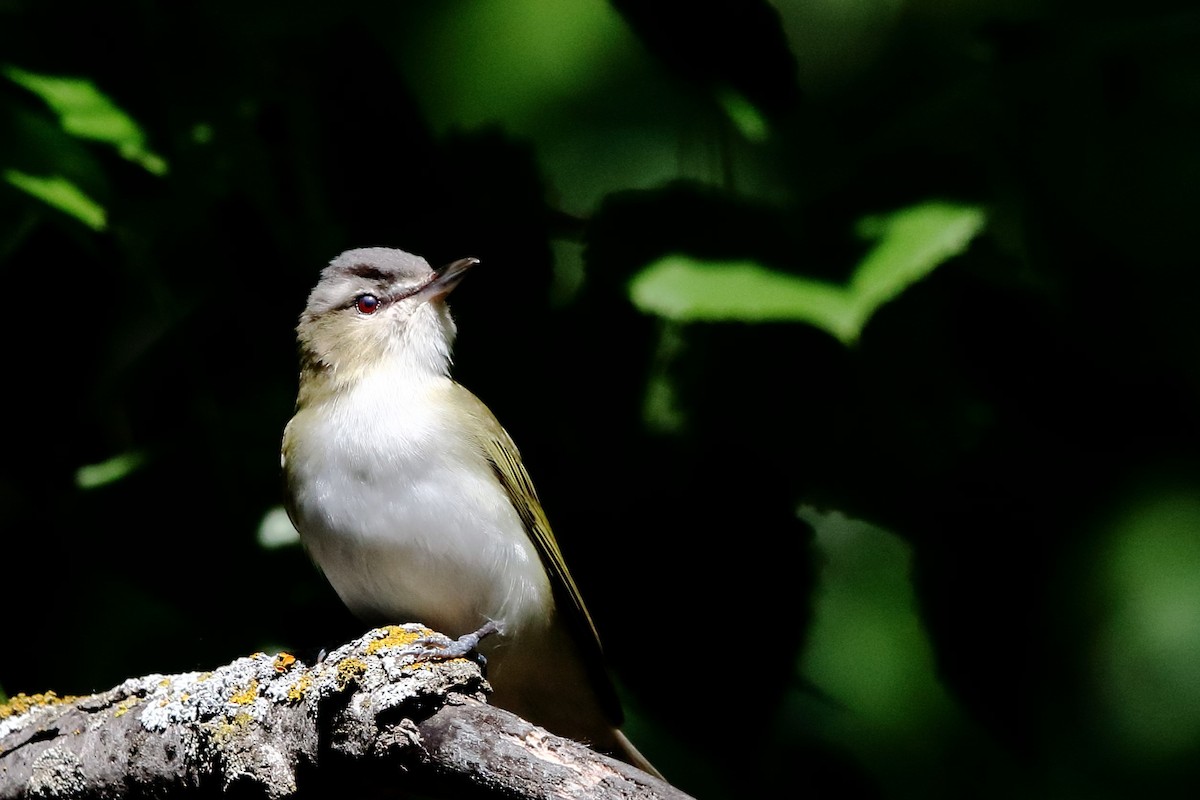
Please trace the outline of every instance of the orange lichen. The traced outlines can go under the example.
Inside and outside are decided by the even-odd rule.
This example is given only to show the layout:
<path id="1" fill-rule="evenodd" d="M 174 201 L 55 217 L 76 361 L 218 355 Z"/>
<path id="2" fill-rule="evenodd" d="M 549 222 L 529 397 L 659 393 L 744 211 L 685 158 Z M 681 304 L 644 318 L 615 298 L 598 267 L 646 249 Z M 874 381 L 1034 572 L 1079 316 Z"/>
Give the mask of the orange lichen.
<path id="1" fill-rule="evenodd" d="M 285 672 L 295 664 L 296 660 L 294 656 L 285 652 L 281 652 L 275 656 L 274 663 L 274 668 L 277 672 L 281 673 Z"/>
<path id="2" fill-rule="evenodd" d="M 310 673 L 306 673 L 298 680 L 289 687 L 286 695 L 289 701 L 294 703 L 302 700 L 306 692 L 311 688 L 312 682 L 312 677 Z"/>
<path id="3" fill-rule="evenodd" d="M 140 702 L 140 698 L 136 697 L 129 697 L 117 703 L 114 713 L 114 717 L 120 717 L 125 714 Z"/>
<path id="4" fill-rule="evenodd" d="M 430 629 L 421 629 L 415 632 L 407 630 L 399 626 L 391 625 L 382 629 L 387 632 L 384 636 L 370 642 L 367 647 L 368 654 L 373 654 L 384 648 L 391 647 L 402 647 L 413 643 L 420 639 L 433 634 Z"/>
<path id="5" fill-rule="evenodd" d="M 0 720 L 26 713 L 33 708 L 40 706 L 49 706 L 72 702 L 78 698 L 74 696 L 67 696 L 59 697 L 54 691 L 30 695 L 20 693 L 10 698 L 4 703 L 0 705 Z"/>
<path id="6" fill-rule="evenodd" d="M 356 681 L 367 669 L 367 664 L 361 660 L 356 658 L 347 658 L 338 663 L 337 670 L 337 685 L 339 689 L 343 689 L 352 682 Z"/>
<path id="7" fill-rule="evenodd" d="M 252 703 L 257 698 L 258 692 L 258 683 L 257 679 L 251 679 L 249 685 L 244 689 L 234 694 L 229 698 L 230 702 L 240 705 L 246 705 Z"/>
<path id="8" fill-rule="evenodd" d="M 243 733 L 246 728 L 253 724 L 254 720 L 252 716 L 245 712 L 240 712 L 231 719 L 221 721 L 216 725 L 213 735 L 214 742 L 219 745 L 224 745 L 235 739 Z"/>

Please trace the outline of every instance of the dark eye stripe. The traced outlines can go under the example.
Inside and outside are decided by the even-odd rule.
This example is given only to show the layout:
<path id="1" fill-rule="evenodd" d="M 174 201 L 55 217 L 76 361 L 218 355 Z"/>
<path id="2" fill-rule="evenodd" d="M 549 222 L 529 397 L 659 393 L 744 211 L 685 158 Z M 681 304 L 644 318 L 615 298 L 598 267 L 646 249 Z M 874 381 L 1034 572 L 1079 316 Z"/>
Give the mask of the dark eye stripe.
<path id="1" fill-rule="evenodd" d="M 352 275 L 373 282 L 382 282 L 387 277 L 383 271 L 376 267 L 365 263 L 352 265 L 346 270 Z"/>

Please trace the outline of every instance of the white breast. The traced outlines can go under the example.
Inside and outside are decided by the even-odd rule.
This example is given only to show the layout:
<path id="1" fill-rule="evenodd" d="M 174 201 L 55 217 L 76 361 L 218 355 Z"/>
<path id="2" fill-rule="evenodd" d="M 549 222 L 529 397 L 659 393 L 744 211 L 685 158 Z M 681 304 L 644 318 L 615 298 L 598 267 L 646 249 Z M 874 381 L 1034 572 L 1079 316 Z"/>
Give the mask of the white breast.
<path id="1" fill-rule="evenodd" d="M 475 630 L 487 619 L 495 620 L 512 636 L 529 626 L 546 623 L 552 603 L 548 578 L 519 518 L 487 462 L 452 413 L 444 413 L 460 388 L 444 377 L 414 383 L 381 369 L 335 400 L 299 412 L 291 424 L 287 469 L 297 525 L 307 549 L 351 611 L 377 622 L 422 622 L 454 637 Z"/>

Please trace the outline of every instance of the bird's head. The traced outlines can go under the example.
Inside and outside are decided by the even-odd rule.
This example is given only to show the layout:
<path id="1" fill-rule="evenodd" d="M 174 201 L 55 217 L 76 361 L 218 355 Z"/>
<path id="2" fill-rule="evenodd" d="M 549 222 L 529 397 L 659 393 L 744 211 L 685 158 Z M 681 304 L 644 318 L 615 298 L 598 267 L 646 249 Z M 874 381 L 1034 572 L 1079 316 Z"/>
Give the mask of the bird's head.
<path id="1" fill-rule="evenodd" d="M 361 248 L 344 252 L 329 263 L 311 292 L 297 328 L 303 379 L 314 379 L 333 388 L 358 379 L 377 367 L 390 366 L 411 372 L 413 378 L 448 375 L 456 328 L 444 299 L 478 259 L 463 258 L 434 270 L 425 259 L 394 248 Z"/>

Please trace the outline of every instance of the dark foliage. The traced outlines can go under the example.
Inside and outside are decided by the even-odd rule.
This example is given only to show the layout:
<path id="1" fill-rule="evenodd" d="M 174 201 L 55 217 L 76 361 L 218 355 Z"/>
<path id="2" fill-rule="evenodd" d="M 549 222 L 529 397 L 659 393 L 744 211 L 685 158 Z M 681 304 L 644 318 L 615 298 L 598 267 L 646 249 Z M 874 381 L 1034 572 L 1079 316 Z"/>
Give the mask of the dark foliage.
<path id="1" fill-rule="evenodd" d="M 520 445 L 642 729 L 632 733 L 675 782 L 700 797 L 739 797 L 786 780 L 807 796 L 1171 796 L 1196 782 L 1200 716 L 1200 540 L 1200 278 L 1193 233 L 1200 206 L 1200 17 L 1191 4 L 884 3 L 870 13 L 834 3 L 580 4 L 605 26 L 580 30 L 548 4 L 412 4 L 56 3 L 0 2 L 0 67 L 88 79 L 138 123 L 170 171 L 156 176 L 101 143 L 69 134 L 38 95 L 0 77 L 0 172 L 65 176 L 108 212 L 101 231 L 0 180 L 0 255 L 8 428 L 0 493 L 8 630 L 0 655 L 3 691 L 100 691 L 129 675 L 205 668 L 261 648 L 288 647 L 305 656 L 360 631 L 298 548 L 262 548 L 255 530 L 279 497 L 278 442 L 295 397 L 295 320 L 320 267 L 351 246 L 395 245 L 439 263 L 470 254 L 484 262 L 455 295 L 457 377 L 489 403 Z M 630 303 L 628 280 L 662 255 L 752 261 L 781 272 L 842 283 L 864 252 L 855 221 L 934 197 L 981 206 L 988 224 L 967 250 L 881 308 L 851 346 L 805 323 L 664 323 Z M 954 712 L 855 727 L 854 707 L 805 668 L 828 557 L 798 506 L 845 513 L 897 536 L 933 661 L 924 681 L 943 688 Z M 108 486 L 79 488 L 75 471 L 123 453 L 141 454 L 143 465 Z M 766 136 L 744 136 L 723 105 L 733 95 L 758 108 Z M 670 386 L 675 425 L 646 412 L 652 384 Z M 545 42 L 553 55 L 595 50 L 585 72 L 538 61 Z"/>

